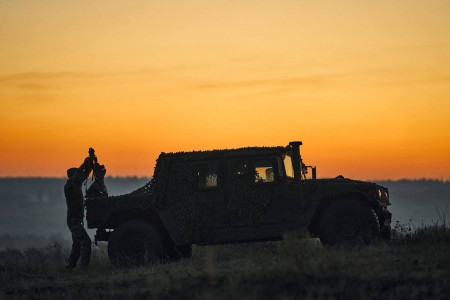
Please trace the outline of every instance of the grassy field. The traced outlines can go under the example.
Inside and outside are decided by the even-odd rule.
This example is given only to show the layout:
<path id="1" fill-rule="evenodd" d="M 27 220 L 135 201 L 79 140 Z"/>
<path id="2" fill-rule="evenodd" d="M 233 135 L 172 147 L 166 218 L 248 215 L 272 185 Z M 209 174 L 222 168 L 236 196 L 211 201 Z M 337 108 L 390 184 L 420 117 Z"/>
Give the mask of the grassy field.
<path id="1" fill-rule="evenodd" d="M 381 242 L 368 246 L 350 249 L 322 247 L 319 241 L 314 239 L 300 239 L 290 236 L 279 242 L 199 247 L 194 247 L 193 258 L 169 263 L 159 263 L 139 268 L 119 269 L 110 265 L 103 248 L 95 248 L 89 271 L 85 272 L 78 270 L 68 272 L 63 269 L 67 252 L 52 246 L 41 250 L 30 249 L 24 252 L 9 250 L 0 253 L 0 298 L 13 299 L 226 299 L 450 299 L 450 229 L 444 225 L 435 225 L 410 231 L 404 227 L 398 227 L 389 243 Z"/>

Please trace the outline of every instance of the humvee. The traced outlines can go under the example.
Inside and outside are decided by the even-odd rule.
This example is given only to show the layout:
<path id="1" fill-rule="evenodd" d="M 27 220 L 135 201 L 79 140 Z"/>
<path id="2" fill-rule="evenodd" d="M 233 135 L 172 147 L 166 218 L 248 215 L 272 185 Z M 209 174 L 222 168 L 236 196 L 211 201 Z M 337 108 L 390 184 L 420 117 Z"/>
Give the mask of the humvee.
<path id="1" fill-rule="evenodd" d="M 388 189 L 373 183 L 347 179 L 341 176 L 331 179 L 316 179 L 316 167 L 305 165 L 300 154 L 300 142 L 292 142 L 286 147 L 254 147 L 238 149 L 171 153 L 161 153 L 157 160 L 153 177 L 148 184 L 126 195 L 87 199 L 85 203 L 88 228 L 96 228 L 95 241 L 108 241 L 108 256 L 114 264 L 140 264 L 163 258 L 188 257 L 192 254 L 192 244 L 203 245 L 278 240 L 286 233 L 300 234 L 306 231 L 312 236 L 317 236 L 324 245 L 349 244 L 366 244 L 378 238 L 390 239 L 391 214 L 386 207 L 390 205 Z"/>

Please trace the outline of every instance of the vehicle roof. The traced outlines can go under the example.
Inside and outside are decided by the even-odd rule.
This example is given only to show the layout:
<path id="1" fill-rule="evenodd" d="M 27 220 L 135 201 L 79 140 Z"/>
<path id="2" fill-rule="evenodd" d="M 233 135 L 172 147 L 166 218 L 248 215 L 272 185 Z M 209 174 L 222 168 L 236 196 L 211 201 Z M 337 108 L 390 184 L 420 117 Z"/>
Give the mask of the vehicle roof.
<path id="1" fill-rule="evenodd" d="M 181 152 L 171 153 L 161 153 L 161 156 L 164 156 L 169 159 L 174 160 L 182 161 L 187 160 L 199 160 L 221 158 L 231 157 L 254 156 L 277 155 L 281 155 L 286 153 L 286 147 L 279 146 L 277 147 L 251 147 L 232 149 L 215 150 L 203 151 Z"/>

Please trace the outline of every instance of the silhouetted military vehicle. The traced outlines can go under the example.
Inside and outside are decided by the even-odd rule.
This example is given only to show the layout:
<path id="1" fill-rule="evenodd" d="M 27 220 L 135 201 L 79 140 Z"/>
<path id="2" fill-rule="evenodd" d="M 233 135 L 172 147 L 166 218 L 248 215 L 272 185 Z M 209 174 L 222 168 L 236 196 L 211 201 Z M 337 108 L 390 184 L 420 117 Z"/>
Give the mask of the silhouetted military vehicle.
<path id="1" fill-rule="evenodd" d="M 88 228 L 97 228 L 96 241 L 108 241 L 108 253 L 111 261 L 117 264 L 142 263 L 156 259 L 191 255 L 191 244 L 203 245 L 272 240 L 278 240 L 286 233 L 300 233 L 307 230 L 327 245 L 369 243 L 377 237 L 389 239 L 391 215 L 387 209 L 389 202 L 388 189 L 373 183 L 352 180 L 339 176 L 333 179 L 316 179 L 316 168 L 304 164 L 300 155 L 300 142 L 292 142 L 286 147 L 261 147 L 208 151 L 173 153 L 161 153 L 157 161 L 153 179 L 142 188 L 125 195 L 90 199 L 86 200 Z M 312 179 L 305 178 L 310 168 Z"/>

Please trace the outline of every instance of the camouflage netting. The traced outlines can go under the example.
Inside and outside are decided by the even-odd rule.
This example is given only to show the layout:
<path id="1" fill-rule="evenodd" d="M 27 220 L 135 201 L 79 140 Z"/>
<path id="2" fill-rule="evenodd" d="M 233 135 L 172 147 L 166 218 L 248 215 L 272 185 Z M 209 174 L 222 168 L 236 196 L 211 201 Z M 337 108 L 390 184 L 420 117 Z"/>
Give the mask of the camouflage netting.
<path id="1" fill-rule="evenodd" d="M 87 208 L 104 205 L 110 208 L 115 211 L 122 210 L 138 210 L 140 211 L 155 207 L 154 201 L 150 191 L 151 181 L 144 186 L 145 187 L 140 188 L 137 194 L 138 190 L 134 192 L 128 194 L 117 196 L 104 197 L 100 198 L 87 199 L 85 203 Z"/>
<path id="2" fill-rule="evenodd" d="M 174 158 L 181 161 L 189 160 L 200 160 L 222 158 L 239 156 L 237 157 L 246 156 L 257 156 L 262 155 L 281 154 L 286 152 L 286 148 L 280 146 L 276 147 L 249 147 L 234 149 L 227 149 L 217 150 L 203 151 L 181 152 L 171 153 L 165 154 Z"/>
<path id="3" fill-rule="evenodd" d="M 318 200 L 322 199 L 326 197 L 330 198 L 337 197 L 343 194 L 353 194 L 357 193 L 366 194 L 370 190 L 375 191 L 377 185 L 374 183 L 355 180 L 350 179 L 342 177 L 337 177 L 335 178 L 319 179 L 312 181 L 305 181 L 305 195 L 308 199 Z"/>
<path id="4" fill-rule="evenodd" d="M 257 147 L 228 150 L 200 151 L 172 153 L 161 153 L 156 164 L 153 179 L 144 186 L 126 195 L 117 196 L 87 200 L 87 205 L 104 203 L 116 210 L 128 210 L 132 209 L 145 210 L 150 208 L 167 209 L 172 213 L 180 228 L 182 235 L 188 240 L 196 240 L 195 232 L 200 234 L 204 228 L 210 227 L 213 217 L 212 213 L 215 198 L 209 191 L 217 188 L 206 187 L 202 174 L 209 174 L 207 169 L 211 162 L 217 163 L 228 157 L 227 174 L 219 174 L 219 186 L 227 181 L 233 182 L 229 189 L 221 192 L 221 197 L 226 199 L 226 210 L 238 216 L 242 224 L 258 224 L 262 222 L 265 209 L 276 193 L 272 187 L 265 188 L 254 184 L 255 176 L 254 168 L 250 168 L 252 161 L 239 159 L 243 157 L 272 156 L 280 156 L 287 150 L 283 147 Z"/>
<path id="5" fill-rule="evenodd" d="M 159 200 L 163 197 L 155 197 L 156 194 L 162 194 L 161 189 L 163 185 L 159 184 L 162 180 L 160 178 L 165 176 L 160 176 L 160 173 L 164 172 L 168 172 L 167 168 L 163 168 L 166 164 L 165 153 L 161 153 L 155 165 L 154 176 L 149 182 L 142 187 L 128 194 L 99 198 L 90 199 L 86 200 L 86 206 L 95 205 L 106 205 L 114 210 L 138 210 L 140 211 L 152 208 L 162 208 L 162 204 Z"/>
<path id="6" fill-rule="evenodd" d="M 169 183 L 166 192 L 166 202 L 167 208 L 171 211 L 177 222 L 181 230 L 182 235 L 189 240 L 196 240 L 199 238 L 194 236 L 194 232 L 207 227 L 211 222 L 211 206 L 214 202 L 208 196 L 205 190 L 199 188 L 199 180 L 197 174 L 202 166 L 203 168 L 206 165 L 200 166 L 194 163 L 181 163 L 176 162 L 172 169 L 177 171 L 170 174 Z"/>
<path id="7" fill-rule="evenodd" d="M 259 224 L 263 221 L 264 213 L 266 207 L 274 197 L 274 192 L 273 187 L 269 187 L 261 185 L 254 184 L 255 178 L 258 176 L 253 168 L 250 168 L 251 160 L 239 159 L 228 160 L 227 169 L 227 175 L 231 183 L 230 192 L 227 203 L 227 211 L 236 213 L 245 224 Z"/>

